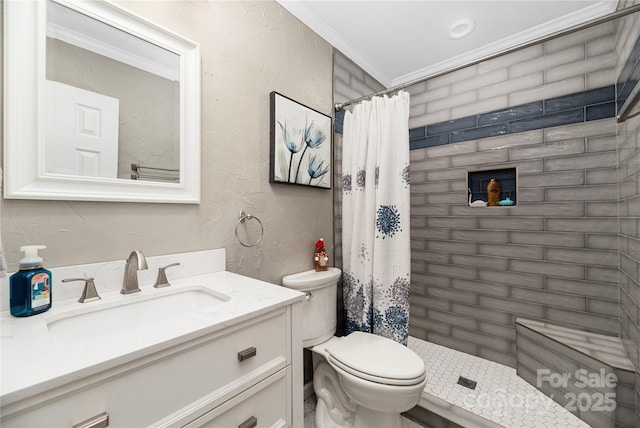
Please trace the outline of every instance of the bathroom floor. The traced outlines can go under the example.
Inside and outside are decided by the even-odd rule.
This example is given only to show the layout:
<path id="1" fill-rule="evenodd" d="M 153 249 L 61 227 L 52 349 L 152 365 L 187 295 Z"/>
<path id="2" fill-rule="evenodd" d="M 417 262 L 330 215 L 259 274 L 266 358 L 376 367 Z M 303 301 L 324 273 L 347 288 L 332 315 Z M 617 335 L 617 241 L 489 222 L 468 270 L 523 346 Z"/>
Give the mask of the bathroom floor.
<path id="1" fill-rule="evenodd" d="M 316 399 L 315 395 L 312 395 L 304 401 L 304 428 L 315 428 L 315 411 Z M 403 417 L 403 424 L 402 428 L 422 428 L 422 426 L 408 419 Z"/>

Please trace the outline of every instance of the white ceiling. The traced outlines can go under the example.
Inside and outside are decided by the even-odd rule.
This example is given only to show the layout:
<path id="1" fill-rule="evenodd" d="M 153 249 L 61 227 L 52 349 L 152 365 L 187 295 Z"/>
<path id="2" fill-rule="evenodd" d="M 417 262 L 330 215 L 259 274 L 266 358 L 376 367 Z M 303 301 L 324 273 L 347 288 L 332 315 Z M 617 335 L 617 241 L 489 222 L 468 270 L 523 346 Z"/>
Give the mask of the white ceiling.
<path id="1" fill-rule="evenodd" d="M 352 0 L 333 1 L 329 0 L 277 0 L 288 10 L 384 85 L 390 87 L 448 69 L 505 49 L 555 32 L 615 11 L 618 0 L 593 1 L 583 0 L 447 0 L 396 1 Z M 467 37 L 455 41 L 446 37 L 446 31 L 454 23 L 467 17 L 476 21 L 475 30 Z"/>

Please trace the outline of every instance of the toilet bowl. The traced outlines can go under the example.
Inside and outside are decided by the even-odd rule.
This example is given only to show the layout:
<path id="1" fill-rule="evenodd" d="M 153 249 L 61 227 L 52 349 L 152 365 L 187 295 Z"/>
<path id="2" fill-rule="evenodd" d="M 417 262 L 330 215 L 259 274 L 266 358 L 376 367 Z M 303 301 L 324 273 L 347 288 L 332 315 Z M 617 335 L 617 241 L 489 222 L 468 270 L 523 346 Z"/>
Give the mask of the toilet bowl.
<path id="1" fill-rule="evenodd" d="M 399 428 L 401 424 L 400 414 L 416 405 L 426 384 L 426 371 L 423 360 L 410 349 L 390 339 L 364 332 L 354 332 L 344 337 L 335 337 L 337 301 L 336 296 L 337 282 L 342 272 L 334 267 L 324 272 L 307 271 L 283 277 L 283 285 L 306 293 L 307 297 L 303 305 L 303 346 L 313 351 L 314 367 L 314 391 L 318 400 L 315 423 L 317 428 Z"/>

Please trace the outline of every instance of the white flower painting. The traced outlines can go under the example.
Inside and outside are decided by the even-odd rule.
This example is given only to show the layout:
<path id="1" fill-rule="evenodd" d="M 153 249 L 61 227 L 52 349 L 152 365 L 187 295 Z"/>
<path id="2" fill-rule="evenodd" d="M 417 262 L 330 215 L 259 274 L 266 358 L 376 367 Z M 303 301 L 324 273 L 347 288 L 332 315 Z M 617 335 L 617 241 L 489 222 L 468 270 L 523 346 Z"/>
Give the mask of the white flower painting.
<path id="1" fill-rule="evenodd" d="M 276 92 L 271 92 L 271 159 L 270 182 L 302 185 L 330 189 L 332 172 L 331 118 Z"/>

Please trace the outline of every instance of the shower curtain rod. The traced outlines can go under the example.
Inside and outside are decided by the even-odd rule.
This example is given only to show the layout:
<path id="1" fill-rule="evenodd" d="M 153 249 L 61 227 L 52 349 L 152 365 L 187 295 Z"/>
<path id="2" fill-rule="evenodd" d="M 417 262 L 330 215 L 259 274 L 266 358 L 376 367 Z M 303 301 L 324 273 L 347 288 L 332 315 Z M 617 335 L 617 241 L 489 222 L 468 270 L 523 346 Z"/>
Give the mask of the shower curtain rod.
<path id="1" fill-rule="evenodd" d="M 484 56 L 461 65 L 451 67 L 447 69 L 383 90 L 374 93 L 366 96 L 340 103 L 336 103 L 334 107 L 336 111 L 340 111 L 346 106 L 378 96 L 401 90 L 425 81 L 474 65 L 541 43 L 591 27 L 606 22 L 640 11 L 640 4 L 634 5 L 575 26 L 567 29 L 558 31 L 546 36 L 540 37 L 531 41 L 519 44 L 509 48 L 504 49 L 498 52 Z M 626 104 L 627 108 L 622 110 L 624 113 L 618 116 L 618 121 L 622 122 L 628 118 L 628 113 L 640 99 L 640 90 L 638 90 L 633 98 L 628 99 Z"/>

